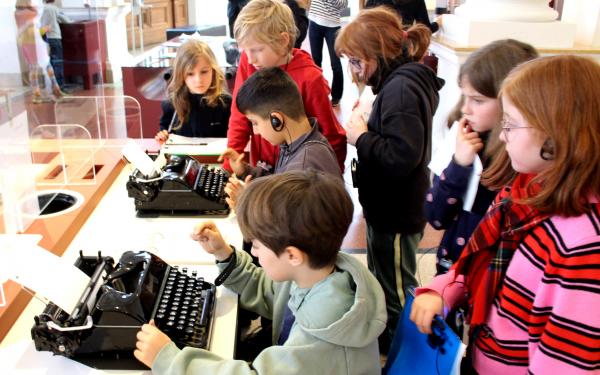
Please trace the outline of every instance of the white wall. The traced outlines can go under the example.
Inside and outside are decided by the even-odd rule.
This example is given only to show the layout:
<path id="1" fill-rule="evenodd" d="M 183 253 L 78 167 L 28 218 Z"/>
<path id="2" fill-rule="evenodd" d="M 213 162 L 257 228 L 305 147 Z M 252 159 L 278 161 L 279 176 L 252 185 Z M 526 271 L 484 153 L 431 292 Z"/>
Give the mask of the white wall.
<path id="1" fill-rule="evenodd" d="M 17 81 L 6 82 L 6 79 L 11 79 L 6 76 L 11 75 L 19 76 L 18 81 L 20 81 L 20 76 L 21 70 L 16 39 L 17 34 L 14 13 L 16 0 L 1 0 L 0 5 L 0 51 L 2 51 L 2 58 L 0 61 L 0 88 L 7 86 L 14 86 Z"/>

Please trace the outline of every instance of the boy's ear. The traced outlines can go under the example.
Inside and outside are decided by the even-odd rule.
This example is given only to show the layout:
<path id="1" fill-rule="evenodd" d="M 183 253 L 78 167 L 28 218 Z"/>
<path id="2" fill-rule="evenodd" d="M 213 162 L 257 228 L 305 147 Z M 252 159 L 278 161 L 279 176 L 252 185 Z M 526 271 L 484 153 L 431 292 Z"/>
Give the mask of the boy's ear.
<path id="1" fill-rule="evenodd" d="M 300 266 L 308 261 L 307 254 L 302 251 L 294 246 L 289 246 L 285 248 L 284 256 L 290 265 L 295 267 Z"/>
<path id="2" fill-rule="evenodd" d="M 281 32 L 280 34 L 280 38 L 282 42 L 282 46 L 287 49 L 287 48 L 289 45 L 290 39 L 290 35 L 286 32 Z"/>

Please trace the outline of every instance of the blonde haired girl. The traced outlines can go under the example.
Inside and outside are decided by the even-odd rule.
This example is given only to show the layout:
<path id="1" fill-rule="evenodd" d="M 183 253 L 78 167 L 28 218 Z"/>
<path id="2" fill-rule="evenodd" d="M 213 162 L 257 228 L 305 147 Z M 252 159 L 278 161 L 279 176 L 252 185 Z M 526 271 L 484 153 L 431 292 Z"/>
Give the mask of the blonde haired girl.
<path id="1" fill-rule="evenodd" d="M 173 69 L 173 73 L 168 87 L 169 99 L 162 103 L 163 114 L 160 120 L 160 129 L 155 138 L 158 142 L 163 143 L 167 140 L 170 133 L 191 137 L 226 137 L 232 97 L 226 92 L 226 83 L 224 74 L 218 64 L 215 55 L 206 43 L 198 40 L 191 39 L 183 44 L 178 50 Z"/>

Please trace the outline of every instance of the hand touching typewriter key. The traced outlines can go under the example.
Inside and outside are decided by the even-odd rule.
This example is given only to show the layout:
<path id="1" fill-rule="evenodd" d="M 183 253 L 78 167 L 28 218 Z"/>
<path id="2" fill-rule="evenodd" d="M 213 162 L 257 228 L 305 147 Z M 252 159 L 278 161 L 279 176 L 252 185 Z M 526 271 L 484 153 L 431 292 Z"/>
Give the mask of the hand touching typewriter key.
<path id="1" fill-rule="evenodd" d="M 137 339 L 136 348 L 134 352 L 134 356 L 145 365 L 151 368 L 155 358 L 158 354 L 171 340 L 168 336 L 157 328 L 153 320 L 151 320 L 149 324 L 144 324 L 136 336 Z"/>

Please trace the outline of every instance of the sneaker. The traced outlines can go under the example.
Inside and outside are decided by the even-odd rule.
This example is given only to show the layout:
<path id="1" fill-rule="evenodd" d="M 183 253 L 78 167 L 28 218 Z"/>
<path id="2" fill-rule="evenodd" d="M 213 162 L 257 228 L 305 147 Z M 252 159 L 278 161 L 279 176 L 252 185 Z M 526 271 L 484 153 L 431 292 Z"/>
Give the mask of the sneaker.
<path id="1" fill-rule="evenodd" d="M 339 106 L 340 104 L 340 99 L 332 99 L 331 102 L 333 108 L 334 106 L 334 108 Z"/>

